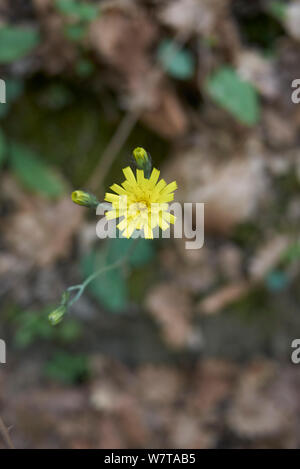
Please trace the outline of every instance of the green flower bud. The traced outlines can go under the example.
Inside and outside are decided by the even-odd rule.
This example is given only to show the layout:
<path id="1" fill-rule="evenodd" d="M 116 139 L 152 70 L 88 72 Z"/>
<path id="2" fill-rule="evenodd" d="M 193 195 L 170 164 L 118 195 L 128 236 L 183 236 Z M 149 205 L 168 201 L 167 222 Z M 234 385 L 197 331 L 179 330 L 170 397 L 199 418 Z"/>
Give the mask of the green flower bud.
<path id="1" fill-rule="evenodd" d="M 151 170 L 151 159 L 149 154 L 142 147 L 138 147 L 133 150 L 133 156 L 138 169 L 144 170 L 145 178 L 149 178 Z"/>
<path id="2" fill-rule="evenodd" d="M 60 305 L 57 309 L 51 312 L 48 316 L 48 318 L 50 322 L 53 326 L 58 324 L 62 321 L 63 317 L 67 310 L 67 306 L 65 305 Z"/>
<path id="3" fill-rule="evenodd" d="M 72 192 L 72 201 L 77 204 L 82 206 L 94 208 L 100 203 L 94 195 L 84 191 L 80 190 L 75 190 L 77 191 Z"/>

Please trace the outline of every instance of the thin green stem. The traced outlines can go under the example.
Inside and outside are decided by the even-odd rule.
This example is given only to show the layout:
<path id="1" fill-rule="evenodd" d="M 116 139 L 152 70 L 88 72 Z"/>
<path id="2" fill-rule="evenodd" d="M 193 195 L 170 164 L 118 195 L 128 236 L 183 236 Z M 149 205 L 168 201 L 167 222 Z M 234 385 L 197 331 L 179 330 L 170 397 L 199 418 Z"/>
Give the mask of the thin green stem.
<path id="1" fill-rule="evenodd" d="M 96 271 L 92 274 L 81 284 L 69 287 L 66 291 L 71 291 L 78 290 L 77 294 L 75 295 L 73 299 L 68 302 L 68 307 L 71 307 L 82 295 L 88 285 L 100 275 L 117 268 L 125 265 L 128 260 L 136 247 L 136 246 L 140 238 L 136 238 L 128 250 L 124 257 L 109 265 L 101 267 L 100 269 Z"/>

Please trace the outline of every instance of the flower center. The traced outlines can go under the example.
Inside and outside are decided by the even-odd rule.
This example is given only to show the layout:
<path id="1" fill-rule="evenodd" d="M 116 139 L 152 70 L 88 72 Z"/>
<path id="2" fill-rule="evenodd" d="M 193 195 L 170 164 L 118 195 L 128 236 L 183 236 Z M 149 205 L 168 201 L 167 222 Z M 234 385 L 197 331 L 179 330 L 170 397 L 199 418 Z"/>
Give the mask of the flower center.
<path id="1" fill-rule="evenodd" d="M 145 213 L 148 209 L 148 203 L 144 201 L 140 201 L 135 204 L 135 208 L 138 212 Z"/>

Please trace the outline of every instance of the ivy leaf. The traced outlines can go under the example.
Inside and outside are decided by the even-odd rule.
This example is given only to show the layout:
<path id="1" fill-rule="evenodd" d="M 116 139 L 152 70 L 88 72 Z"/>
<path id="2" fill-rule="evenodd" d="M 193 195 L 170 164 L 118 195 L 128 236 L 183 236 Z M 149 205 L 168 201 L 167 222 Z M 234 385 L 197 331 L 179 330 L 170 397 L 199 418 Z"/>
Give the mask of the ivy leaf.
<path id="1" fill-rule="evenodd" d="M 91 21 L 97 18 L 99 14 L 99 7 L 96 5 L 86 3 L 82 1 L 72 0 L 56 0 L 56 6 L 59 11 L 63 14 L 68 16 L 72 16 L 79 20 L 84 21 Z"/>
<path id="2" fill-rule="evenodd" d="M 166 39 L 161 42 L 158 49 L 157 54 L 158 59 L 165 71 L 171 76 L 177 79 L 186 80 L 192 78 L 194 74 L 195 70 L 195 61 L 194 57 L 190 51 L 186 49 L 182 49 L 176 44 L 171 40 Z"/>
<path id="3" fill-rule="evenodd" d="M 93 296 L 110 311 L 117 313 L 123 311 L 126 307 L 128 300 L 128 294 L 127 283 L 123 273 L 122 269 L 119 267 L 99 275 L 88 287 Z M 111 259 L 106 255 L 106 251 L 102 250 L 93 250 L 82 259 L 82 272 L 85 278 L 86 277 L 105 266 L 112 264 Z"/>
<path id="4" fill-rule="evenodd" d="M 10 148 L 10 160 L 12 169 L 21 182 L 23 183 L 25 187 L 35 192 L 41 193 L 50 198 L 57 198 L 65 192 L 65 184 L 55 171 L 46 164 L 36 155 L 25 146 L 13 143 Z"/>
<path id="5" fill-rule="evenodd" d="M 234 69 L 230 67 L 221 67 L 215 74 L 208 79 L 205 86 L 210 97 L 223 108 L 228 111 L 238 120 L 242 123 L 250 126 L 254 125 L 258 122 L 260 115 L 260 109 L 257 92 L 251 83 L 242 80 Z"/>
<path id="6" fill-rule="evenodd" d="M 10 63 L 21 58 L 27 54 L 38 45 L 40 40 L 39 33 L 35 29 L 26 27 L 8 26 L 2 26 L 0 29 L 0 63 Z"/>

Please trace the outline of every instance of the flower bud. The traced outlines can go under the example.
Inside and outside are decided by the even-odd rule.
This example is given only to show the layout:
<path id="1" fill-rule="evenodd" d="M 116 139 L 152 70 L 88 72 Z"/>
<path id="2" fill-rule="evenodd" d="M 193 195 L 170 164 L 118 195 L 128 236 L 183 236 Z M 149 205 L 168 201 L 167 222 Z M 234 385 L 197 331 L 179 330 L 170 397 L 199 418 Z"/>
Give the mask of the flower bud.
<path id="1" fill-rule="evenodd" d="M 72 192 L 72 201 L 77 204 L 83 206 L 87 207 L 94 208 L 100 203 L 94 195 L 84 191 L 80 190 L 75 190 L 77 191 Z"/>
<path id="2" fill-rule="evenodd" d="M 138 169 L 144 170 L 145 177 L 147 178 L 150 176 L 151 168 L 151 159 L 149 154 L 142 147 L 138 147 L 133 150 L 133 156 Z"/>
<path id="3" fill-rule="evenodd" d="M 67 309 L 66 305 L 60 305 L 57 309 L 51 312 L 48 316 L 48 318 L 50 322 L 53 326 L 58 324 L 62 321 L 63 317 L 67 310 Z"/>

